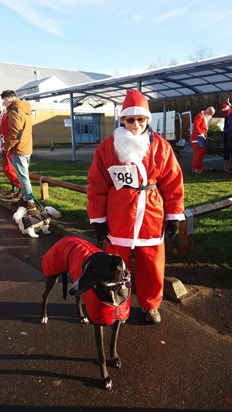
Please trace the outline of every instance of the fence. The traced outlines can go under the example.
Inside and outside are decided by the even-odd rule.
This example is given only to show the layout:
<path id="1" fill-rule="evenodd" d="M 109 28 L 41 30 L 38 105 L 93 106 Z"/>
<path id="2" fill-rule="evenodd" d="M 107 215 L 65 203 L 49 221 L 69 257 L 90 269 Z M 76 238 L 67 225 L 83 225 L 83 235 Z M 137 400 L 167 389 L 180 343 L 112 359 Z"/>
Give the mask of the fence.
<path id="1" fill-rule="evenodd" d="M 193 245 L 194 218 L 220 210 L 231 207 L 232 205 L 232 197 L 216 202 L 201 205 L 194 208 L 185 209 L 185 220 L 179 222 L 178 252 L 180 254 L 187 254 L 191 249 Z M 45 200 L 49 198 L 49 184 L 60 187 L 77 192 L 87 194 L 87 187 L 74 184 L 53 179 L 46 176 L 41 176 L 36 174 L 30 173 L 30 179 L 33 180 L 39 181 L 40 187 L 41 199 Z"/>
<path id="2" fill-rule="evenodd" d="M 188 209 L 185 210 L 185 220 L 179 222 L 179 228 L 178 249 L 178 254 L 187 254 L 191 249 L 193 245 L 194 218 L 220 210 L 231 207 L 232 205 L 232 197 L 219 201 L 198 206 L 194 208 Z"/>
<path id="3" fill-rule="evenodd" d="M 232 196 L 230 198 L 215 202 L 201 205 L 194 208 L 189 209 L 185 209 L 185 220 L 179 222 L 178 249 L 178 253 L 183 255 L 188 253 L 191 249 L 193 245 L 194 218 L 220 210 L 227 208 L 232 206 Z M 87 194 L 87 187 L 74 184 L 66 182 L 59 181 L 51 178 L 38 175 L 30 173 L 30 177 L 32 180 L 36 180 L 40 182 L 41 199 L 45 200 L 49 198 L 49 193 L 48 184 L 50 184 L 67 189 L 82 193 Z"/>
<path id="4" fill-rule="evenodd" d="M 41 197 L 42 200 L 45 200 L 49 198 L 49 188 L 48 184 L 67 189 L 81 193 L 87 194 L 87 187 L 78 185 L 53 179 L 46 176 L 41 176 L 36 174 L 30 173 L 30 179 L 33 180 L 39 181 L 40 185 L 40 189 Z"/>

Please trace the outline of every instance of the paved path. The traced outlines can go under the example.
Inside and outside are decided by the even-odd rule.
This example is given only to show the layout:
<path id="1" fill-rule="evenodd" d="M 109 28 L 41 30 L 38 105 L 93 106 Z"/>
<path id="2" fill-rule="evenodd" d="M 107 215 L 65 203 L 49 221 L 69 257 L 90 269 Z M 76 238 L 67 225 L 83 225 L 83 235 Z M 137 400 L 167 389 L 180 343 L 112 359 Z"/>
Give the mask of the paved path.
<path id="1" fill-rule="evenodd" d="M 69 295 L 66 304 L 62 300 L 61 284 L 59 283 L 51 295 L 49 307 L 50 319 L 48 325 L 41 325 L 39 319 L 44 282 L 40 267 L 42 254 L 61 236 L 53 227 L 53 234 L 46 236 L 42 234 L 37 240 L 22 235 L 12 220 L 12 211 L 0 206 L 0 254 L 1 258 L 0 305 L 0 359 L 1 363 L 0 376 L 0 410 L 4 412 L 33 412 L 62 411 L 66 412 L 111 411 L 171 411 L 178 410 L 191 411 L 198 410 L 215 411 L 232 409 L 232 380 L 231 376 L 232 364 L 232 334 L 219 334 L 217 312 L 214 313 L 214 324 L 201 319 L 199 307 L 203 302 L 195 296 L 191 297 L 182 304 L 164 300 L 161 308 L 162 322 L 159 326 L 146 325 L 133 293 L 131 315 L 128 321 L 122 328 L 119 340 L 119 351 L 123 364 L 120 370 L 110 369 L 114 387 L 111 393 L 101 389 L 95 344 L 92 325 L 85 326 L 78 323 L 73 298 Z M 231 322 L 232 313 L 226 313 L 226 321 Z M 216 293 L 225 293 L 222 289 Z"/>

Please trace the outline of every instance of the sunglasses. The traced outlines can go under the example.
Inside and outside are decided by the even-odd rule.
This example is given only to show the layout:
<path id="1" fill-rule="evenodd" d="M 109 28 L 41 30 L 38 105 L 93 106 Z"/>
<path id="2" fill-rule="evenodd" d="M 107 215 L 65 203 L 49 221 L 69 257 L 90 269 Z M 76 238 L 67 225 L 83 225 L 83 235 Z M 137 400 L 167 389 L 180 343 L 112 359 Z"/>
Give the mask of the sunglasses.
<path id="1" fill-rule="evenodd" d="M 140 124 L 145 122 L 147 119 L 146 117 L 134 118 L 130 117 L 132 118 L 125 118 L 125 119 L 128 124 L 132 124 L 136 121 Z"/>

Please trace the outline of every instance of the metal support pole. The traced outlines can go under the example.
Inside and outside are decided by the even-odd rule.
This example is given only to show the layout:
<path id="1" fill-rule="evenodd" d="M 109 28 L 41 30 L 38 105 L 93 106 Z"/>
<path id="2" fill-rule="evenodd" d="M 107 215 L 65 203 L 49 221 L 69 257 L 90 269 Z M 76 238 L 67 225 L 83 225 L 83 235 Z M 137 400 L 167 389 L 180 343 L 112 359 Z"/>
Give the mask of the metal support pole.
<path id="1" fill-rule="evenodd" d="M 114 128 L 120 127 L 118 126 L 120 125 L 119 118 L 119 107 L 121 106 L 114 104 Z"/>
<path id="2" fill-rule="evenodd" d="M 137 84 L 137 91 L 138 89 L 141 93 L 141 81 L 138 81 Z"/>
<path id="3" fill-rule="evenodd" d="M 166 99 L 167 98 L 163 99 L 163 138 L 166 139 Z"/>
<path id="4" fill-rule="evenodd" d="M 72 147 L 72 160 L 75 161 L 77 160 L 76 151 L 75 133 L 74 109 L 73 100 L 73 94 L 71 91 L 70 96 L 70 107 L 71 125 L 71 129 Z"/>

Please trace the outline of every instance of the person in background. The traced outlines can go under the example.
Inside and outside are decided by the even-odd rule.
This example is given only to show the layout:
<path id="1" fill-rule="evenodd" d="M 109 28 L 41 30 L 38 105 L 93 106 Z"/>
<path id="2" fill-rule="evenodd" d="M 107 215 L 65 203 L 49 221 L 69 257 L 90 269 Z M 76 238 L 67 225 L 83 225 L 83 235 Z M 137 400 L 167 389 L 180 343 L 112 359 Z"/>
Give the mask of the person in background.
<path id="1" fill-rule="evenodd" d="M 205 141 L 207 136 L 209 118 L 210 120 L 215 113 L 215 109 L 211 106 L 210 106 L 196 115 L 194 119 L 193 128 L 190 138 L 192 143 L 193 149 L 192 172 L 200 174 L 207 169 L 203 169 L 202 164 L 203 159 L 206 153 Z"/>
<path id="2" fill-rule="evenodd" d="M 88 199 L 87 210 L 90 221 L 95 227 L 97 239 L 100 245 L 106 238 L 105 249 L 108 253 L 120 254 L 130 271 L 133 254 L 135 269 L 135 285 L 138 302 L 142 309 L 147 322 L 158 324 L 161 320 L 159 309 L 163 296 L 165 257 L 165 251 L 164 240 L 165 234 L 170 237 L 174 236 L 178 228 L 178 220 L 184 220 L 184 191 L 182 171 L 171 146 L 165 139 L 153 132 L 150 126 L 151 116 L 147 99 L 142 93 L 136 90 L 128 90 L 120 114 L 120 126 L 114 130 L 113 134 L 98 145 L 88 175 L 88 186 L 87 195 Z"/>
<path id="3" fill-rule="evenodd" d="M 224 165 L 224 169 L 227 170 L 232 170 L 232 147 L 231 134 L 229 129 L 231 129 L 232 125 L 231 126 L 232 121 L 229 122 L 229 117 L 231 120 L 232 106 L 228 97 L 224 103 L 222 105 L 222 113 L 225 118 L 224 122 L 223 141 L 223 149 Z"/>
<path id="4" fill-rule="evenodd" d="M 20 199 L 18 203 L 13 203 L 17 206 L 25 206 L 28 212 L 32 212 L 36 211 L 36 207 L 33 198 L 32 188 L 29 176 L 29 169 L 30 159 L 32 152 L 32 125 L 31 106 L 28 101 L 17 98 L 15 91 L 11 90 L 6 90 L 1 93 L 1 96 L 3 103 L 7 109 L 7 114 L 10 133 L 9 138 L 4 143 L 2 148 L 7 154 L 12 152 L 12 161 L 21 185 L 22 199 Z"/>
<path id="5" fill-rule="evenodd" d="M 17 175 L 12 163 L 12 154 L 9 152 L 7 155 L 5 151 L 2 151 L 2 166 L 4 174 L 11 183 L 12 189 L 7 193 L 7 197 L 18 198 L 21 196 L 21 186 L 19 181 L 17 177 Z M 0 122 L 0 129 L 1 143 L 1 147 L 4 143 L 4 142 L 8 140 L 9 136 L 9 128 L 7 119 L 7 115 L 3 107 L 1 111 Z"/>

